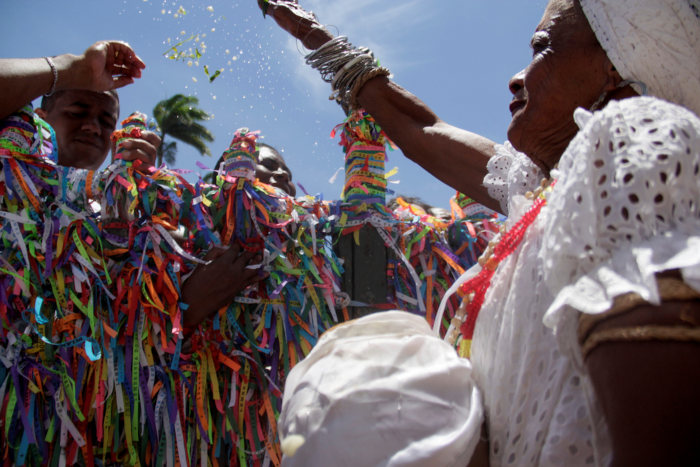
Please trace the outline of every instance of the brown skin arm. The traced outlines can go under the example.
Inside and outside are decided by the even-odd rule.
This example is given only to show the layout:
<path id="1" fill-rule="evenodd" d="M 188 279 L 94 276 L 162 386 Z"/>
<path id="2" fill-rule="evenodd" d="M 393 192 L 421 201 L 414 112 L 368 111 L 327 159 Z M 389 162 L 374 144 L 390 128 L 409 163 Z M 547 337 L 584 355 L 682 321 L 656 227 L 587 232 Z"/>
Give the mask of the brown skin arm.
<path id="1" fill-rule="evenodd" d="M 482 182 L 487 173 L 486 164 L 493 151 L 494 143 L 488 139 L 445 123 L 420 99 L 385 77 L 376 77 L 365 84 L 359 92 L 358 101 L 375 119 L 388 135 L 401 149 L 405 155 L 443 182 L 459 191 L 467 194 L 483 205 L 498 211 L 500 207 L 496 201 L 490 197 Z M 295 3 L 282 0 L 268 0 L 266 13 L 274 18 L 280 27 L 298 39 L 309 49 L 316 49 L 334 37 L 317 22 L 314 15 L 305 11 Z"/>
<path id="2" fill-rule="evenodd" d="M 100 92 L 119 88 L 132 83 L 135 78 L 139 78 L 145 65 L 126 43 L 115 41 L 102 41 L 91 45 L 82 55 L 64 54 L 52 57 L 58 76 L 55 90 L 82 89 Z M 3 92 L 0 96 L 0 118 L 4 118 L 24 105 L 50 91 L 54 80 L 52 71 L 45 58 L 13 59 L 0 59 L 0 88 Z"/>
<path id="3" fill-rule="evenodd" d="M 700 342 L 658 341 L 630 342 L 632 341 L 603 343 L 591 351 L 585 362 L 609 428 L 614 452 L 612 466 L 700 465 L 700 423 Z M 667 301 L 660 306 L 642 305 L 624 314 L 600 322 L 591 332 L 622 327 L 651 325 L 677 325 L 700 324 L 700 301 Z"/>
<path id="4" fill-rule="evenodd" d="M 496 211 L 500 211 L 500 204 L 489 196 L 487 189 L 483 185 L 483 180 L 487 172 L 486 165 L 493 151 L 494 142 L 477 134 L 455 127 L 439 119 L 426 104 L 409 92 L 385 77 L 377 77 L 364 84 L 358 96 L 358 101 L 375 119 L 386 133 L 401 149 L 407 157 L 418 164 L 444 183 L 461 192 L 467 194 L 478 202 Z"/>
<path id="5" fill-rule="evenodd" d="M 245 266 L 261 263 L 262 257 L 258 254 L 247 251 L 241 253 L 241 249 L 237 244 L 226 249 L 218 248 L 214 249 L 204 258 L 211 261 L 208 265 L 199 265 L 182 285 L 182 301 L 188 304 L 189 308 L 183 313 L 183 325 L 188 328 L 193 328 L 224 306 L 232 302 L 235 297 L 248 286 L 267 277 L 258 269 L 249 269 Z"/>

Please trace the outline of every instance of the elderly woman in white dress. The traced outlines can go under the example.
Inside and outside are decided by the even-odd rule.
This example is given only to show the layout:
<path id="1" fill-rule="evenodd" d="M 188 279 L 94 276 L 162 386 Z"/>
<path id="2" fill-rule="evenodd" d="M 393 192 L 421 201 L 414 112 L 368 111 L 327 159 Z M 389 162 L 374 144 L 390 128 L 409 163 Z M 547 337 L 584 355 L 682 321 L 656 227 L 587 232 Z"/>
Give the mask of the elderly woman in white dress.
<path id="1" fill-rule="evenodd" d="M 312 50 L 306 62 L 318 69 L 346 108 L 364 107 L 408 156 L 446 183 L 509 216 L 506 229 L 481 262 L 484 266 L 468 272 L 461 287 L 467 298 L 450 337 L 458 336 L 460 349 L 471 353 L 469 361 L 456 359 L 449 346 L 431 337 L 426 325 L 402 313 L 373 316 L 331 331 L 288 378 L 280 430 L 289 465 L 437 465 L 465 465 L 475 452 L 483 414 L 490 465 L 657 465 L 696 464 L 700 461 L 700 364 L 700 80 L 700 17 L 698 0 L 550 0 L 532 38 L 533 61 L 510 80 L 512 118 L 505 146 L 442 122 L 424 103 L 391 81 L 366 50 L 353 48 L 344 38 L 336 38 L 293 2 L 260 1 L 264 11 Z"/>

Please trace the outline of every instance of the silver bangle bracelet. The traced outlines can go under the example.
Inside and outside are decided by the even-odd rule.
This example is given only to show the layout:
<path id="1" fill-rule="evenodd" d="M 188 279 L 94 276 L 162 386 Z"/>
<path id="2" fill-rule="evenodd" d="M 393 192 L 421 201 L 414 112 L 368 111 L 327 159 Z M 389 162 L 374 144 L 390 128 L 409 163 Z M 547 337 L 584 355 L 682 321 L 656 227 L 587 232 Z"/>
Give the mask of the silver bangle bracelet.
<path id="1" fill-rule="evenodd" d="M 308 65 L 319 71 L 323 80 L 331 84 L 332 92 L 329 99 L 335 100 L 346 108 L 352 110 L 358 106 L 356 98 L 360 88 L 370 79 L 378 75 L 390 76 L 389 70 L 378 66 L 371 50 L 365 47 L 353 47 L 347 40 L 346 36 L 339 36 L 323 44 L 323 45 L 314 51 L 305 56 L 305 60 Z"/>
<path id="2" fill-rule="evenodd" d="M 48 65 L 49 65 L 52 72 L 53 78 L 53 82 L 51 87 L 48 93 L 44 94 L 44 96 L 49 96 L 53 95 L 56 89 L 58 78 L 58 73 L 54 63 L 51 57 L 45 56 L 44 58 Z"/>
<path id="3" fill-rule="evenodd" d="M 341 69 L 336 72 L 334 77 L 331 83 L 332 89 L 337 89 L 336 83 L 338 83 L 343 75 L 354 65 L 362 60 L 366 58 L 372 61 L 372 56 L 369 54 L 363 54 L 357 56 L 345 64 Z"/>

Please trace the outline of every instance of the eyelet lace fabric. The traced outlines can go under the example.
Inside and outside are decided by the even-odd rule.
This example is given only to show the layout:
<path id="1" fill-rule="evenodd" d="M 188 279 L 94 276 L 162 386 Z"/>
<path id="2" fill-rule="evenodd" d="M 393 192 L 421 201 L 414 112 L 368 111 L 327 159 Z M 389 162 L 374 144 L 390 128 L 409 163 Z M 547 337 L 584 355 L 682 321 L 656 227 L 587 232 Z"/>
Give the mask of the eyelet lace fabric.
<path id="1" fill-rule="evenodd" d="M 576 329 L 564 333 L 562 320 L 565 315 L 572 315 L 569 327 L 574 329 L 577 316 L 572 309 L 587 313 L 600 313 L 609 309 L 615 296 L 634 291 L 652 304 L 660 303 L 654 274 L 671 269 L 680 269 L 686 283 L 700 291 L 700 119 L 688 110 L 654 98 L 642 97 L 612 103 L 594 116 L 580 109 L 575 116 L 582 129 L 560 161 L 560 175 L 549 204 L 551 215 L 545 233 L 546 240 L 542 253 L 546 283 L 556 296 L 545 317 L 545 324 L 556 329 L 566 343 L 573 343 L 568 334 Z"/>
<path id="2" fill-rule="evenodd" d="M 495 153 L 489 160 L 487 165 L 488 173 L 484 179 L 484 183 L 490 196 L 499 202 L 503 213 L 507 215 L 510 211 L 509 201 L 513 199 L 518 195 L 522 195 L 538 186 L 543 176 L 541 170 L 524 154 L 516 150 L 509 141 L 503 144 L 494 146 Z"/>
<path id="3" fill-rule="evenodd" d="M 579 109 L 575 116 L 581 130 L 560 159 L 559 170 L 552 173 L 558 183 L 548 197 L 548 204 L 528 230 L 520 247 L 499 266 L 476 324 L 472 346 L 473 375 L 482 392 L 489 428 L 491 465 L 606 465 L 610 459 L 609 436 L 589 378 L 581 364 L 575 330 L 578 316 L 571 306 L 590 313 L 608 310 L 615 295 L 633 291 L 652 301 L 658 300 L 654 273 L 668 269 L 681 269 L 688 284 L 700 284 L 700 233 L 700 183 L 698 172 L 700 153 L 700 124 L 697 117 L 683 108 L 652 98 L 635 98 L 611 103 L 595 115 Z M 521 195 L 510 197 L 511 223 L 528 207 Z M 495 179 L 510 171 L 512 165 L 498 161 Z M 504 188 L 519 182 L 506 177 Z"/>
<path id="4" fill-rule="evenodd" d="M 473 375 L 482 393 L 489 432 L 490 465 L 512 466 L 529 465 L 547 466 L 577 465 L 604 465 L 609 450 L 595 451 L 593 434 L 604 432 L 605 427 L 594 427 L 584 387 L 586 382 L 576 371 L 570 361 L 561 353 L 553 332 L 543 324 L 544 312 L 554 298 L 543 284 L 543 266 L 539 255 L 543 242 L 543 235 L 547 211 L 545 207 L 526 233 L 520 247 L 499 265 L 476 323 L 472 345 Z"/>
<path id="5" fill-rule="evenodd" d="M 543 266 L 539 253 L 542 248 L 547 215 L 546 206 L 527 231 L 521 245 L 499 265 L 478 318 L 474 332 L 471 357 L 475 381 L 481 389 L 489 432 L 490 465 L 599 465 L 610 450 L 594 451 L 593 431 L 602 432 L 604 428 L 594 430 L 583 389 L 584 381 L 560 352 L 554 334 L 543 323 L 544 312 L 552 302 L 553 296 L 543 284 Z M 509 229 L 529 208 L 532 202 L 522 195 L 537 187 L 542 178 L 540 170 L 523 154 L 516 151 L 509 143 L 496 146 L 496 153 L 488 163 L 489 173 L 484 183 L 509 215 L 506 225 Z"/>

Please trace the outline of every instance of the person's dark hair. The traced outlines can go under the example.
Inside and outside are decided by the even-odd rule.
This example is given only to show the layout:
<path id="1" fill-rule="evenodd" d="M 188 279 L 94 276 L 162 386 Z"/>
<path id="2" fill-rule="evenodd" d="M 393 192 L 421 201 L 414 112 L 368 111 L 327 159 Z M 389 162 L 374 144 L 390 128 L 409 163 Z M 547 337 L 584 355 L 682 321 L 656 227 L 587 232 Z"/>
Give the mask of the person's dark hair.
<path id="1" fill-rule="evenodd" d="M 44 95 L 41 100 L 40 108 L 47 112 L 51 111 L 57 99 L 68 90 L 61 90 L 55 92 L 49 96 Z M 105 91 L 112 95 L 119 103 L 119 96 L 116 90 Z"/>
<path id="2" fill-rule="evenodd" d="M 48 112 L 53 109 L 56 99 L 64 93 L 64 91 L 57 91 L 52 94 L 48 96 L 44 95 L 41 100 L 40 108 Z"/>
<path id="3" fill-rule="evenodd" d="M 274 147 L 266 143 L 258 142 L 256 142 L 256 149 L 254 153 L 254 154 L 256 158 L 256 161 L 258 156 L 260 147 L 266 147 L 273 151 L 279 155 L 281 156 L 281 153 Z M 218 170 L 218 169 L 220 165 L 223 161 L 223 154 L 217 161 L 214 166 L 214 170 Z"/>
<path id="4" fill-rule="evenodd" d="M 255 153 L 256 161 L 259 154 L 259 150 L 261 147 L 265 147 L 273 151 L 283 159 L 284 159 L 282 155 L 279 150 L 278 150 L 274 147 L 266 143 L 262 142 L 256 142 L 256 148 Z"/>

